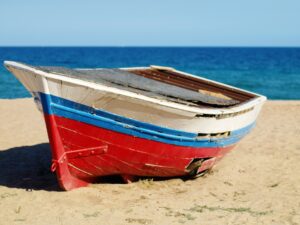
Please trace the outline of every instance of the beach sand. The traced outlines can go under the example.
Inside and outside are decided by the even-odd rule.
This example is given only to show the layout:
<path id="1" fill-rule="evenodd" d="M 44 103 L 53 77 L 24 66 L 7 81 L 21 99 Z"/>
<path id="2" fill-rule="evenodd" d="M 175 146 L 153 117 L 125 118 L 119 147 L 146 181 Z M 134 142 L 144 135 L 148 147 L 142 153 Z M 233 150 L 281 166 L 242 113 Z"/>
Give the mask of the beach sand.
<path id="1" fill-rule="evenodd" d="M 180 179 L 174 179 L 159 181 L 143 180 L 130 184 L 123 184 L 114 179 L 97 184 L 67 192 L 60 191 L 57 184 L 56 176 L 49 171 L 50 163 L 50 151 L 43 118 L 34 106 L 32 99 L 21 99 L 17 100 L 0 100 L 0 224 L 34 224 L 38 225 L 99 224 L 193 224 L 300 224 L 300 101 L 268 101 L 260 114 L 256 128 L 229 154 L 208 174 L 195 180 L 184 181 Z"/>

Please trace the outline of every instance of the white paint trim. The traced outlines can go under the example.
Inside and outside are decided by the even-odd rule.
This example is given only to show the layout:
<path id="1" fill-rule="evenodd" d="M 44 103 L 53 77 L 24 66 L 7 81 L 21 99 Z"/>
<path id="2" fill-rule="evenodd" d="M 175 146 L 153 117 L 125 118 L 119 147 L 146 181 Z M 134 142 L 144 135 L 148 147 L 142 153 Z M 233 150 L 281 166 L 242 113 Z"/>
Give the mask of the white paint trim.
<path id="1" fill-rule="evenodd" d="M 265 101 L 267 97 L 253 93 L 251 93 L 258 97 L 252 100 L 242 104 L 236 106 L 231 108 L 218 109 L 204 108 L 200 108 L 167 101 L 168 100 L 162 100 L 149 97 L 139 94 L 124 90 L 121 90 L 113 87 L 109 87 L 101 84 L 97 84 L 90 82 L 64 76 L 56 74 L 48 73 L 26 65 L 21 63 L 10 61 L 5 61 L 4 64 L 7 67 L 13 67 L 25 70 L 30 71 L 35 74 L 48 78 L 71 83 L 92 88 L 97 90 L 123 95 L 128 97 L 140 99 L 146 101 L 165 106 L 172 108 L 186 111 L 197 114 L 206 114 L 217 115 L 234 113 L 242 111 L 253 107 Z M 235 88 L 231 86 L 220 83 L 206 79 L 201 77 L 201 79 L 207 80 L 207 81 L 222 85 L 238 90 L 246 92 L 246 91 L 241 89 Z M 199 77 L 186 73 L 174 70 L 185 75 L 194 77 L 199 79 Z M 135 68 L 127 68 L 130 69 L 137 69 Z M 140 66 L 136 68 L 141 68 Z"/>

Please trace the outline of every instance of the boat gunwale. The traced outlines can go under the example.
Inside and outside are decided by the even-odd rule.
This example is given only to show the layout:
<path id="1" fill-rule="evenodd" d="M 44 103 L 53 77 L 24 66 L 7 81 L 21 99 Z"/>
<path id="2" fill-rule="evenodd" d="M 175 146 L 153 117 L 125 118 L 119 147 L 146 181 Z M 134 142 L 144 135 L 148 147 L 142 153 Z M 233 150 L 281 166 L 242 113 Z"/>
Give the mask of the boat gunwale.
<path id="1" fill-rule="evenodd" d="M 223 115 L 232 114 L 236 115 L 236 113 L 242 112 L 255 106 L 266 101 L 266 97 L 253 92 L 251 92 L 222 83 L 193 75 L 188 73 L 182 72 L 174 69 L 173 71 L 180 73 L 184 75 L 189 76 L 222 86 L 254 95 L 253 99 L 241 103 L 227 108 L 202 108 L 173 102 L 163 99 L 159 99 L 132 92 L 128 90 L 122 90 L 115 87 L 110 87 L 103 84 L 86 81 L 58 74 L 45 72 L 33 66 L 29 66 L 25 64 L 17 62 L 11 61 L 4 61 L 5 66 L 9 71 L 9 67 L 14 67 L 18 69 L 25 70 L 32 72 L 37 75 L 44 77 L 77 85 L 82 86 L 88 87 L 97 90 L 112 93 L 149 102 L 167 107 L 192 113 L 200 117 L 203 115 Z M 119 68 L 128 71 L 136 69 L 148 69 L 152 67 L 131 67 L 129 68 Z M 47 94 L 51 94 L 49 90 L 45 90 Z M 89 68 L 85 68 L 84 70 Z"/>

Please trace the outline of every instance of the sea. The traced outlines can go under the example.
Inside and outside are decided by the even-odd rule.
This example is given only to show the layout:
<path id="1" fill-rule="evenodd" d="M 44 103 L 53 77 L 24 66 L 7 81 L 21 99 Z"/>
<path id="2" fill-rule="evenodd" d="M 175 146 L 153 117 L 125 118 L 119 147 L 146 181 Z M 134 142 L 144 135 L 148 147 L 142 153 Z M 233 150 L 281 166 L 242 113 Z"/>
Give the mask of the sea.
<path id="1" fill-rule="evenodd" d="M 172 67 L 176 69 L 231 85 L 267 96 L 268 99 L 281 100 L 300 100 L 300 48 L 294 48 L 230 47 L 0 47 L 0 98 L 5 99 L 10 99 L 30 97 L 28 92 L 13 75 L 6 70 L 3 65 L 3 60 L 17 61 L 33 65 L 62 66 L 72 68 L 112 68 L 141 66 L 158 65 Z"/>

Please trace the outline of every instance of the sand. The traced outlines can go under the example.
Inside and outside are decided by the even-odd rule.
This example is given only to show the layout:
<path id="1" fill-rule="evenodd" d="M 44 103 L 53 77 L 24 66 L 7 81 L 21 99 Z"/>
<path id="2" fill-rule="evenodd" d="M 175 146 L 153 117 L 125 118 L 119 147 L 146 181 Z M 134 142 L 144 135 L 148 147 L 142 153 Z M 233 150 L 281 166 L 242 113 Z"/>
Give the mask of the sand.
<path id="1" fill-rule="evenodd" d="M 60 225 L 79 224 L 194 224 L 300 224 L 300 101 L 270 101 L 266 103 L 259 117 L 257 126 L 236 148 L 214 167 L 213 171 L 203 177 L 193 180 L 184 181 L 180 179 L 173 179 L 160 181 L 144 180 L 129 184 L 124 184 L 112 179 L 102 183 L 64 193 L 58 189 L 55 175 L 49 171 L 50 161 L 50 152 L 45 128 L 42 117 L 35 107 L 31 98 L 18 100 L 0 100 L 0 224 L 26 224 L 47 225 L 56 224 Z"/>

